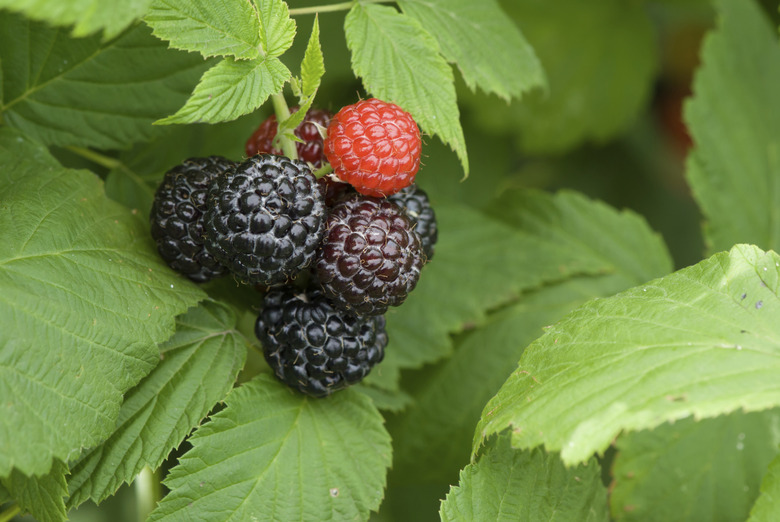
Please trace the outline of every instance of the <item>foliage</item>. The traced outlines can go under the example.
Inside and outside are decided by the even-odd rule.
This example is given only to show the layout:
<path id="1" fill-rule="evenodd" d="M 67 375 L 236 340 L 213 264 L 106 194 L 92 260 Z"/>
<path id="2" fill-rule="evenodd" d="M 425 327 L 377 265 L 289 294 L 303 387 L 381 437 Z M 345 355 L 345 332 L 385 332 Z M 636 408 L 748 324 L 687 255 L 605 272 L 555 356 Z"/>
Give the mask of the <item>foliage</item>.
<path id="1" fill-rule="evenodd" d="M 778 229 L 780 128 L 775 120 L 780 69 L 776 14 L 755 0 L 635 1 L 361 0 L 323 5 L 279 0 L 136 0 L 116 3 L 91 0 L 0 0 L 0 380 L 0 521 L 24 512 L 40 520 L 321 520 L 557 520 L 775 520 L 780 518 L 780 328 Z M 361 384 L 320 401 L 294 393 L 271 375 L 252 329 L 262 295 L 227 278 L 199 286 L 171 271 L 157 255 L 146 216 L 163 173 L 187 157 L 217 154 L 239 160 L 247 137 L 272 110 L 279 120 L 279 144 L 290 146 L 294 130 L 312 105 L 332 110 L 370 95 L 393 101 L 412 113 L 425 135 L 420 181 L 439 217 L 439 244 L 417 287 L 402 306 L 389 311 L 387 357 Z M 692 143 L 681 130 L 679 94 L 693 86 L 683 112 Z M 688 51 L 702 61 L 683 63 L 680 42 L 694 34 Z M 702 212 L 701 237 L 689 222 Z"/>

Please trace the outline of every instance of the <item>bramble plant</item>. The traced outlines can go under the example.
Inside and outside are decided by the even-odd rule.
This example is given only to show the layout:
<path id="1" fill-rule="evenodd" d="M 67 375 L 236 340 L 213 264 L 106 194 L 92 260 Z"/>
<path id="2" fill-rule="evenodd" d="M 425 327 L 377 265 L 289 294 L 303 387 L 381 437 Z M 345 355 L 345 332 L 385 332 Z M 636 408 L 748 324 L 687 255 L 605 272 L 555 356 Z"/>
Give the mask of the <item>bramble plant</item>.
<path id="1" fill-rule="evenodd" d="M 577 521 L 780 520 L 780 207 L 780 56 L 777 2 L 713 0 L 516 0 L 356 0 L 326 4 L 272 0 L 0 0 L 0 522 L 30 516 L 38 520 L 552 520 Z M 349 271 L 342 293 L 370 277 L 410 277 L 411 268 L 385 267 L 396 247 L 353 263 L 315 261 L 316 252 L 342 252 L 374 237 L 362 227 L 322 248 L 333 221 L 358 222 L 375 207 L 413 215 L 387 218 L 386 237 L 408 236 L 416 273 L 389 308 L 386 293 L 333 306 L 329 278 Z M 398 107 L 399 127 L 354 132 L 355 119 L 332 125 L 350 144 L 322 143 L 327 118 L 354 104 Z M 360 167 L 361 191 L 384 197 L 400 189 L 389 156 L 428 194 L 410 188 L 363 206 L 347 186 L 335 184 L 321 151 Z M 305 229 L 256 216 L 261 204 L 312 212 L 312 226 Z M 265 174 L 263 198 L 243 196 L 256 171 Z M 274 251 L 273 275 L 256 252 Z M 375 315 L 346 320 L 344 315 L 363 307 Z M 266 146 L 290 159 L 252 155 Z M 397 132 L 410 141 L 381 141 Z M 329 288 L 303 291 L 306 281 Z"/>

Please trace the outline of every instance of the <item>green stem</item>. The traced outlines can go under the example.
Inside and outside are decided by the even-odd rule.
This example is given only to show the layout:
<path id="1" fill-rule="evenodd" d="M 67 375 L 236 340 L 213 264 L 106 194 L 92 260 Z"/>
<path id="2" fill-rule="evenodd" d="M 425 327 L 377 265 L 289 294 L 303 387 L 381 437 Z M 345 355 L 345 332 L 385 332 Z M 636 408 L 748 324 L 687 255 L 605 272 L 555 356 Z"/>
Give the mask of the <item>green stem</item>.
<path id="1" fill-rule="evenodd" d="M 319 179 L 332 172 L 333 170 L 332 166 L 330 164 L 326 164 L 321 167 L 321 168 L 317 170 L 312 173 L 315 178 Z"/>
<path id="2" fill-rule="evenodd" d="M 10 505 L 7 509 L 0 513 L 0 522 L 8 522 L 21 512 L 21 507 L 15 503 Z"/>
<path id="3" fill-rule="evenodd" d="M 289 13 L 291 16 L 312 14 L 341 11 L 350 9 L 357 2 L 354 0 L 333 4 L 289 9 Z M 389 2 L 391 0 L 361 0 L 360 4 L 383 3 Z"/>
<path id="4" fill-rule="evenodd" d="M 145 466 L 136 478 L 135 483 L 137 514 L 137 518 L 139 522 L 143 522 L 147 520 L 149 514 L 153 511 L 161 497 L 161 489 L 159 477 L 159 472 L 155 472 L 150 467 Z"/>
<path id="5" fill-rule="evenodd" d="M 67 149 L 74 153 L 87 159 L 110 170 L 116 169 L 122 166 L 121 162 L 119 160 L 104 155 L 86 148 L 72 146 L 68 146 Z"/>
<path id="6" fill-rule="evenodd" d="M 283 93 L 278 93 L 271 96 L 277 121 L 280 123 L 286 120 L 290 117 L 290 111 Z M 296 146 L 294 142 L 285 136 L 279 136 L 280 145 L 285 156 L 296 161 L 298 157 Z"/>

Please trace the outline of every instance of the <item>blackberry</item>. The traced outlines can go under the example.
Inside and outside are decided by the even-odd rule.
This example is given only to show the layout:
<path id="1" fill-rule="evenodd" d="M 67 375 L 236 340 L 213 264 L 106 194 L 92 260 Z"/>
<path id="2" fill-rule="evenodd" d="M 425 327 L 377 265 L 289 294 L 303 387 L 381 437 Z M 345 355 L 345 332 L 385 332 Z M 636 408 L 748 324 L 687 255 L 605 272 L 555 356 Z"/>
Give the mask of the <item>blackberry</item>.
<path id="1" fill-rule="evenodd" d="M 384 316 L 364 317 L 335 309 L 319 289 L 312 289 L 299 295 L 290 287 L 270 291 L 265 297 L 263 308 L 256 322 L 255 332 L 262 345 L 265 358 L 280 380 L 310 396 L 323 397 L 360 381 L 368 374 L 372 367 L 382 360 L 388 340 Z"/>
<path id="2" fill-rule="evenodd" d="M 158 252 L 170 267 L 197 282 L 205 282 L 227 272 L 214 257 L 204 249 L 203 216 L 206 210 L 207 191 L 210 183 L 235 165 L 232 161 L 216 156 L 205 158 L 190 158 L 166 172 L 162 182 L 156 191 L 150 215 L 151 233 L 156 243 Z"/>
<path id="3" fill-rule="evenodd" d="M 209 208 L 204 217 L 205 248 L 239 279 L 247 283 L 271 286 L 289 281 L 312 262 L 325 230 L 325 209 L 322 194 L 306 163 L 274 155 L 256 155 L 246 160 L 218 179 L 211 187 L 209 193 Z"/>
<path id="4" fill-rule="evenodd" d="M 386 198 L 405 210 L 407 215 L 414 226 L 414 229 L 420 237 L 423 251 L 426 257 L 426 262 L 431 260 L 434 254 L 434 247 L 438 237 L 438 231 L 435 213 L 430 204 L 427 194 L 415 184 L 414 184 Z"/>
<path id="5" fill-rule="evenodd" d="M 327 128 L 332 116 L 329 111 L 321 109 L 308 109 L 304 121 L 297 126 L 292 133 L 303 141 L 295 143 L 299 158 L 312 164 L 315 169 L 319 168 L 325 160 L 323 149 L 323 138 L 320 132 L 320 127 Z M 248 157 L 260 153 L 269 153 L 279 155 L 283 154 L 281 150 L 273 147 L 273 141 L 276 135 L 278 128 L 277 120 L 275 115 L 270 115 L 256 130 L 245 144 L 245 150 Z M 290 112 L 296 112 L 299 107 L 292 107 Z"/>
<path id="6" fill-rule="evenodd" d="M 328 218 L 326 236 L 317 255 L 316 274 L 325 293 L 337 307 L 363 315 L 382 315 L 389 306 L 399 306 L 416 286 L 424 260 L 420 241 L 403 209 L 386 200 L 356 194 L 347 197 L 331 208 Z"/>

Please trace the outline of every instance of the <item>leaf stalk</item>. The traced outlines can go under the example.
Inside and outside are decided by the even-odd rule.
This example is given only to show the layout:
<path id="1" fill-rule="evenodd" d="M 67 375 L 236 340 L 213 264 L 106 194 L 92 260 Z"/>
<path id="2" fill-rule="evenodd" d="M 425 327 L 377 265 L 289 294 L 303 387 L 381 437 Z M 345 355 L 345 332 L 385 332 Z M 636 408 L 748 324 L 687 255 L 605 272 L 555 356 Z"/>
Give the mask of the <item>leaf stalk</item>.
<path id="1" fill-rule="evenodd" d="M 348 10 L 356 3 L 356 0 L 351 0 L 349 1 L 327 5 L 322 5 L 298 8 L 293 8 L 289 9 L 289 14 L 293 16 L 324 13 L 327 12 L 334 12 Z M 360 3 L 364 4 L 379 3 L 387 3 L 392 0 L 361 0 Z"/>
<path id="2" fill-rule="evenodd" d="M 21 512 L 21 508 L 17 503 L 13 503 L 6 509 L 0 514 L 0 522 L 8 522 L 14 518 L 18 514 Z"/>
<path id="3" fill-rule="evenodd" d="M 286 120 L 290 117 L 290 111 L 283 93 L 281 92 L 271 96 L 278 124 Z M 298 157 L 296 146 L 294 142 L 285 135 L 278 136 L 281 148 L 285 156 L 296 161 Z"/>
<path id="4" fill-rule="evenodd" d="M 155 508 L 161 497 L 161 490 L 159 472 L 153 471 L 149 466 L 145 466 L 138 475 L 135 481 L 136 502 L 137 510 L 137 520 L 140 522 L 145 522 L 148 518 L 150 514 Z"/>

